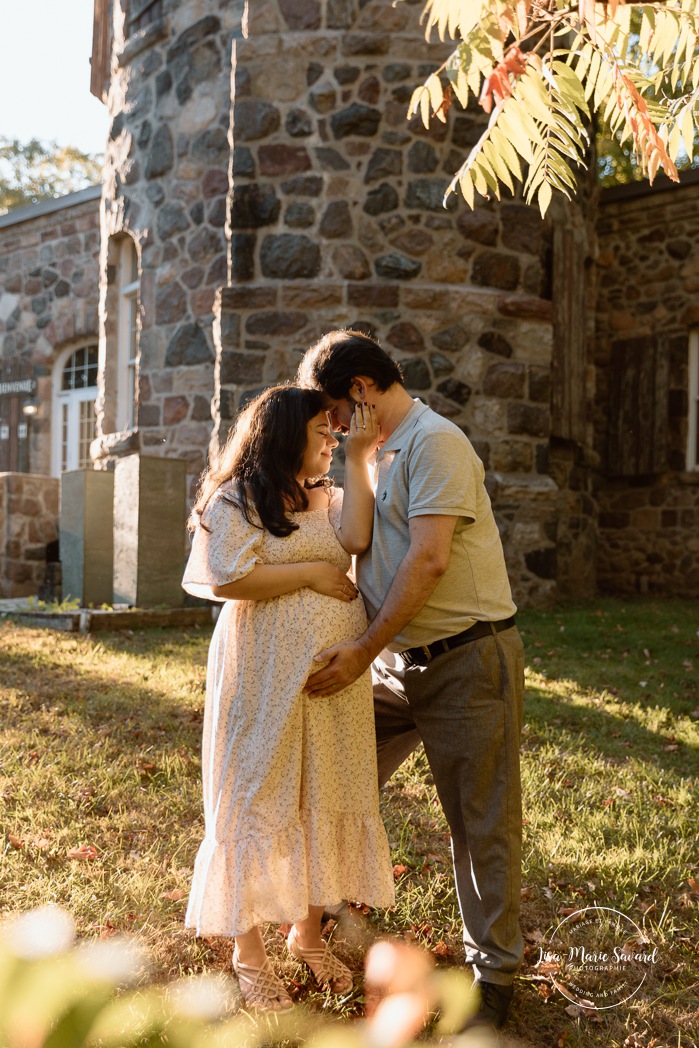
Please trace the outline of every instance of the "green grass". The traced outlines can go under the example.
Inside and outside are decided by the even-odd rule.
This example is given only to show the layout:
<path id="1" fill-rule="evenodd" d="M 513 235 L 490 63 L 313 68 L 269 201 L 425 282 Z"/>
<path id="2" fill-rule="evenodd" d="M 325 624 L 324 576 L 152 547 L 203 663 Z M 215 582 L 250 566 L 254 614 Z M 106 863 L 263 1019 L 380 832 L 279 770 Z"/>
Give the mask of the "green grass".
<path id="1" fill-rule="evenodd" d="M 698 874 L 699 614 L 693 605 L 678 602 L 632 603 L 604 600 L 586 606 L 520 614 L 528 663 L 523 758 L 525 820 L 523 926 L 527 950 L 508 1029 L 535 1045 L 647 1048 L 690 1048 L 699 1030 L 699 894 L 692 889 Z M 181 926 L 192 867 L 202 832 L 199 751 L 208 630 L 157 630 L 84 637 L 7 626 L 0 627 L 0 696 L 4 733 L 0 788 L 6 845 L 0 875 L 3 920 L 51 900 L 71 909 L 82 937 L 108 937 L 116 931 L 134 932 L 149 950 L 157 979 L 228 967 L 230 948 L 225 940 L 197 940 Z M 389 914 L 370 914 L 363 926 L 367 936 L 390 932 L 424 944 L 446 965 L 463 959 L 457 903 L 450 869 L 448 833 L 422 752 L 406 763 L 384 792 L 382 803 L 398 873 L 398 904 Z M 659 950 L 659 962 L 637 998 L 595 1020 L 566 1014 L 567 1001 L 537 977 L 538 944 L 567 908 L 593 904 L 618 908 L 636 921 Z M 269 940 L 287 979 L 297 982 L 296 994 L 313 1008 L 327 1010 L 330 1002 L 310 988 L 298 966 L 284 958 L 281 936 L 269 929 Z M 360 991 L 335 1007 L 338 1015 L 360 1015 L 363 1003 Z M 362 942 L 337 951 L 359 971 Z M 98 850 L 94 859 L 70 859 L 67 853 L 85 844 Z"/>

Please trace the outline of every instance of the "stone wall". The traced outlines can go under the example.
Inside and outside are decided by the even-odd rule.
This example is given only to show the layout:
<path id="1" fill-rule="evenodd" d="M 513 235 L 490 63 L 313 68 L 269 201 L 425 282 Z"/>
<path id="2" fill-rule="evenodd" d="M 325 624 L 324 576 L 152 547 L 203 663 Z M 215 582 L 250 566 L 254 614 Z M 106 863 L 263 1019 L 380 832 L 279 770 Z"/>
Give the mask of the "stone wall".
<path id="1" fill-rule="evenodd" d="M 419 120 L 405 120 L 411 91 L 446 54 L 445 45 L 426 46 L 419 23 L 422 1 L 392 6 L 384 2 L 255 0 L 249 4 L 247 36 L 234 43 L 233 145 L 230 256 L 231 283 L 218 298 L 216 415 L 218 435 L 222 439 L 240 404 L 262 386 L 293 376 L 303 350 L 326 330 L 351 325 L 373 333 L 401 364 L 408 389 L 460 426 L 471 439 L 488 471 L 516 592 L 530 603 L 549 602 L 556 590 L 555 574 L 541 551 L 551 549 L 558 493 L 548 472 L 552 330 L 549 269 L 550 227 L 521 202 L 481 203 L 475 213 L 454 196 L 447 210 L 442 203 L 451 175 L 483 129 L 483 113 L 452 107 L 445 125 L 436 120 L 427 132 Z"/>
<path id="2" fill-rule="evenodd" d="M 48 475 L 51 471 L 51 433 L 52 375 L 55 361 L 62 351 L 90 340 L 97 341 L 98 323 L 99 188 L 95 187 L 32 207 L 18 209 L 0 218 L 0 358 L 25 357 L 37 376 L 40 411 L 31 421 L 29 472 Z"/>
<path id="3" fill-rule="evenodd" d="M 136 429 L 131 433 L 114 433 L 112 423 L 115 392 L 109 372 L 103 372 L 98 409 L 98 438 L 92 450 L 98 467 L 109 465 L 115 454 L 136 452 L 188 459 L 192 482 L 203 468 L 213 423 L 211 404 L 214 387 L 213 306 L 216 290 L 227 281 L 226 212 L 228 186 L 231 48 L 233 30 L 240 31 L 244 2 L 224 0 L 165 2 L 163 17 L 126 40 L 120 4 L 114 4 L 113 46 L 109 95 L 110 129 L 105 161 L 100 288 L 102 297 L 100 338 L 105 360 L 116 352 L 115 316 L 109 298 L 115 275 L 112 264 L 115 242 L 124 234 L 134 238 L 139 258 L 140 300 L 139 356 Z"/>
<path id="4" fill-rule="evenodd" d="M 603 465 L 597 492 L 600 508 L 598 583 L 602 591 L 625 593 L 653 593 L 691 597 L 699 597 L 699 471 L 685 472 L 688 416 L 688 334 L 699 325 L 699 181 L 692 171 L 683 187 L 650 190 L 635 186 L 603 193 L 598 231 L 600 245 L 596 353 L 598 384 L 596 447 Z M 638 443 L 638 469 L 621 475 L 611 431 L 624 405 L 615 400 L 613 369 L 615 349 L 632 353 L 623 381 L 628 390 L 635 379 L 634 356 L 642 369 L 646 358 L 655 362 L 653 373 L 638 380 L 645 383 L 644 401 L 651 404 L 628 428 L 625 440 Z"/>
<path id="5" fill-rule="evenodd" d="M 43 583 L 46 575 L 46 546 L 58 538 L 59 479 L 46 476 L 3 472 L 0 476 L 0 598 L 12 598 L 36 595 Z"/>

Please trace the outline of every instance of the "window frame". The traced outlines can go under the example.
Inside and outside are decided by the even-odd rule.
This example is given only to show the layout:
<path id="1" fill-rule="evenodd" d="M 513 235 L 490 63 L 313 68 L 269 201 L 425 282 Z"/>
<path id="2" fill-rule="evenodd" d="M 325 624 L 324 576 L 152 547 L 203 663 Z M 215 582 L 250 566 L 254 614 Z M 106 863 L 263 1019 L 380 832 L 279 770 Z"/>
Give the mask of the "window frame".
<path id="1" fill-rule="evenodd" d="M 118 282 L 117 370 L 116 432 L 130 431 L 136 428 L 136 400 L 139 354 L 139 338 L 138 321 L 140 302 L 140 277 L 138 271 L 138 251 L 132 238 L 126 237 L 119 243 Z"/>
<path id="2" fill-rule="evenodd" d="M 51 476 L 60 477 L 63 472 L 86 467 L 80 465 L 79 453 L 80 447 L 80 405 L 88 401 L 94 404 L 98 396 L 98 384 L 67 390 L 62 389 L 63 374 L 70 359 L 82 349 L 98 348 L 97 338 L 69 346 L 63 350 L 56 359 L 53 369 L 51 466 Z M 64 409 L 68 409 L 68 425 L 67 444 L 72 442 L 78 458 L 78 464 L 72 467 L 69 460 L 64 471 Z M 93 422 L 93 440 L 96 434 L 96 415 Z"/>

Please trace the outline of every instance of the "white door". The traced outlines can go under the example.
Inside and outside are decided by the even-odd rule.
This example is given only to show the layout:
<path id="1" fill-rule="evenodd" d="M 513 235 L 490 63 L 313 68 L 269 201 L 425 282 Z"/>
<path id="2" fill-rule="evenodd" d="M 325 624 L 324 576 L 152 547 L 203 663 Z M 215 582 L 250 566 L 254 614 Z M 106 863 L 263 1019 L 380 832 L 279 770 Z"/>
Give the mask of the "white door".
<path id="1" fill-rule="evenodd" d="M 89 449 L 95 434 L 95 402 L 97 395 L 98 350 L 96 345 L 88 345 L 73 351 L 64 363 L 56 376 L 56 395 L 54 403 L 54 441 L 53 474 L 91 467 Z"/>

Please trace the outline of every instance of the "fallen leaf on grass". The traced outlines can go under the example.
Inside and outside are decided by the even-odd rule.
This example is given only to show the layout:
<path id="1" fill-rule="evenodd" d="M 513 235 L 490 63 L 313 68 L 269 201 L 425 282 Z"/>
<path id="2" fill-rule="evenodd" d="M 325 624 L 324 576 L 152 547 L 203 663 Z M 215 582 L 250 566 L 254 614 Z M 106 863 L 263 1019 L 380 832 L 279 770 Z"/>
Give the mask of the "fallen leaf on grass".
<path id="1" fill-rule="evenodd" d="M 77 848 L 70 849 L 67 853 L 67 858 L 72 860 L 87 861 L 91 861 L 98 857 L 99 854 L 97 849 L 91 845 L 82 845 Z"/>
<path id="2" fill-rule="evenodd" d="M 552 987 L 545 983 L 537 985 L 537 991 L 542 999 L 547 1002 L 552 996 L 553 998 L 555 992 Z"/>
<path id="3" fill-rule="evenodd" d="M 135 766 L 141 776 L 151 776 L 159 769 L 156 763 L 141 758 L 135 760 Z"/>
<path id="4" fill-rule="evenodd" d="M 692 895 L 695 895 L 699 896 L 699 882 L 693 877 L 689 877 L 687 880 L 687 884 L 689 885 Z"/>
<path id="5" fill-rule="evenodd" d="M 393 875 L 396 880 L 401 876 L 407 872 L 408 868 L 407 866 L 401 864 L 397 864 L 393 866 Z"/>
<path id="6" fill-rule="evenodd" d="M 560 907 L 557 912 L 561 916 L 569 918 L 569 923 L 576 923 L 584 919 L 584 913 L 577 907 Z"/>
<path id="7" fill-rule="evenodd" d="M 440 940 L 432 949 L 432 953 L 438 957 L 446 957 L 451 955 L 451 951 L 447 945 L 444 941 Z"/>
<path id="8" fill-rule="evenodd" d="M 119 929 L 113 925 L 111 921 L 108 918 L 104 924 L 94 923 L 90 926 L 92 930 L 98 931 L 101 940 L 105 940 L 117 934 Z"/>
<path id="9" fill-rule="evenodd" d="M 12 848 L 17 850 L 21 850 L 24 846 L 24 841 L 10 832 L 7 836 L 8 841 Z"/>
<path id="10" fill-rule="evenodd" d="M 166 900 L 177 901 L 181 900 L 186 894 L 184 889 L 175 889 L 161 894 L 161 898 Z"/>
<path id="11" fill-rule="evenodd" d="M 677 752 L 680 748 L 679 744 L 675 743 L 671 743 L 663 747 L 664 752 Z"/>
<path id="12" fill-rule="evenodd" d="M 650 1042 L 646 1042 L 645 1037 L 647 1036 L 647 1032 L 645 1032 L 640 1034 L 634 1031 L 627 1037 L 623 1043 L 623 1048 L 653 1048 L 657 1043 L 657 1038 L 653 1038 Z"/>
<path id="13" fill-rule="evenodd" d="M 617 786 L 614 788 L 616 793 L 617 797 L 626 799 L 632 795 L 632 791 Z"/>
<path id="14" fill-rule="evenodd" d="M 43 837 L 37 841 L 33 842 L 35 847 L 37 851 L 43 852 L 47 852 L 50 847 L 50 843 L 47 838 Z"/>
<path id="15" fill-rule="evenodd" d="M 566 1013 L 572 1017 L 583 1017 L 591 1019 L 600 1022 L 603 1020 L 594 1006 L 586 1007 L 574 1004 L 570 1004 L 564 1009 Z"/>

